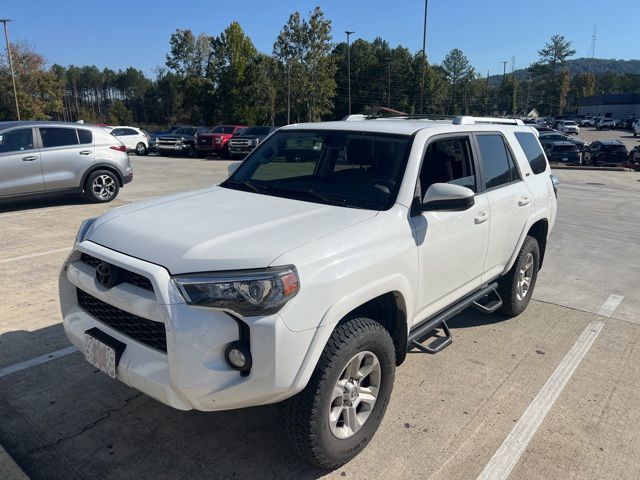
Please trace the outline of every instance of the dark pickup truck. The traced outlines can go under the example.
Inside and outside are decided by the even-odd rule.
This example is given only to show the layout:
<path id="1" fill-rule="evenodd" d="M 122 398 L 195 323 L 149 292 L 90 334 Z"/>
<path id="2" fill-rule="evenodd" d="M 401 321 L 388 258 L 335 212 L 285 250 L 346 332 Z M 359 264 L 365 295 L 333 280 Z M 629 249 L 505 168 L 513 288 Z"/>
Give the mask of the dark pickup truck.
<path id="1" fill-rule="evenodd" d="M 236 135 L 231 138 L 228 143 L 228 149 L 230 157 L 236 159 L 243 158 L 254 149 L 261 142 L 272 133 L 278 129 L 278 127 L 272 126 L 254 126 L 248 128 L 240 135 Z"/>
<path id="2" fill-rule="evenodd" d="M 204 127 L 179 127 L 170 133 L 158 135 L 156 143 L 156 151 L 162 155 L 169 155 L 176 154 L 192 158 L 196 156 L 196 151 L 195 147 L 196 137 L 197 133 L 206 133 L 210 131 L 210 128 Z"/>
<path id="3" fill-rule="evenodd" d="M 626 163 L 628 159 L 628 151 L 624 144 L 618 140 L 602 140 L 592 142 L 583 154 L 583 159 L 586 164 L 597 166 L 617 166 Z"/>

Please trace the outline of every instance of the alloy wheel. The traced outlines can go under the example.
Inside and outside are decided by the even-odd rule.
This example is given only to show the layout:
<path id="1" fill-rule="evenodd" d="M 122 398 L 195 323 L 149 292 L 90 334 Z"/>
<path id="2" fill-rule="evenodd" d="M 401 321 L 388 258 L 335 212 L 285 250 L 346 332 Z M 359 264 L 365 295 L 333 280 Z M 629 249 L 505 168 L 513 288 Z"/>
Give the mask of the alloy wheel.
<path id="1" fill-rule="evenodd" d="M 96 198 L 103 200 L 108 200 L 114 195 L 116 191 L 116 187 L 115 180 L 109 175 L 104 174 L 96 177 L 92 184 L 92 190 Z"/>
<path id="2" fill-rule="evenodd" d="M 530 251 L 526 256 L 523 266 L 520 270 L 517 284 L 516 295 L 519 301 L 524 300 L 528 293 L 530 288 L 533 274 L 534 266 L 534 259 L 533 255 Z"/>

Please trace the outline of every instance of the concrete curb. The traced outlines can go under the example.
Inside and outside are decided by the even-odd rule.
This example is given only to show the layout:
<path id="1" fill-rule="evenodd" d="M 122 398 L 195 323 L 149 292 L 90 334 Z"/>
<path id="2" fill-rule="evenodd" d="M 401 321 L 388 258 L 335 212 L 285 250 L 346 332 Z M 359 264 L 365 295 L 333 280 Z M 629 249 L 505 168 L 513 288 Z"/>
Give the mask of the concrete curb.
<path id="1" fill-rule="evenodd" d="M 551 164 L 551 169 L 562 170 L 584 170 L 607 171 L 634 172 L 634 170 L 632 169 L 621 167 L 606 167 L 584 166 L 557 165 Z"/>
<path id="2" fill-rule="evenodd" d="M 30 480 L 27 476 L 22 470 L 9 455 L 0 444 L 0 477 L 4 480 Z"/>

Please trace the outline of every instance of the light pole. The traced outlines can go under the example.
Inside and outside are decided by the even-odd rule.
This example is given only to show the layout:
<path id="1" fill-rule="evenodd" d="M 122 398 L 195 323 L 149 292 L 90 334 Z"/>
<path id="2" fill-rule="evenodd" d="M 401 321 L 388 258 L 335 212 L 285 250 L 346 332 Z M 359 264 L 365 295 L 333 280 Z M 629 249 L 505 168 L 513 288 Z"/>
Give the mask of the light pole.
<path id="1" fill-rule="evenodd" d="M 347 56 L 348 78 L 348 112 L 350 116 L 352 112 L 351 109 L 351 86 L 350 63 L 350 35 L 356 32 L 354 31 L 345 31 L 347 38 Z"/>
<path id="2" fill-rule="evenodd" d="M 17 93 L 16 87 L 15 76 L 13 68 L 11 51 L 10 46 L 7 27 L 7 23 L 12 20 L 6 19 L 0 19 L 3 24 L 6 43 L 7 48 L 7 52 L 10 69 L 13 84 L 13 88 L 15 103 L 16 108 L 17 120 L 20 121 L 20 114 Z"/>
<path id="3" fill-rule="evenodd" d="M 508 63 L 507 61 L 503 61 L 503 77 L 502 81 L 503 85 L 504 85 L 506 74 L 506 64 Z"/>
<path id="4" fill-rule="evenodd" d="M 427 20 L 428 4 L 428 0 L 425 0 L 424 18 L 423 33 L 422 56 L 422 71 L 421 84 L 420 107 L 420 113 L 423 114 L 424 87 L 426 70 L 426 42 Z"/>

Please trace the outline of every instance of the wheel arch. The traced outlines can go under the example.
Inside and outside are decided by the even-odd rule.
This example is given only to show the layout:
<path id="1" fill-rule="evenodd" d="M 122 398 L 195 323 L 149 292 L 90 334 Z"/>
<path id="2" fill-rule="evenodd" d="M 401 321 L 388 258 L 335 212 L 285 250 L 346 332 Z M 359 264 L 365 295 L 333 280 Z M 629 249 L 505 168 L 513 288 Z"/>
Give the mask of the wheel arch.
<path id="1" fill-rule="evenodd" d="M 85 189 L 86 182 L 89 176 L 96 171 L 101 170 L 106 170 L 116 175 L 116 177 L 118 180 L 119 187 L 124 187 L 124 180 L 122 175 L 120 171 L 115 167 L 109 164 L 103 163 L 99 163 L 91 166 L 83 175 L 79 187 L 81 191 Z"/>

